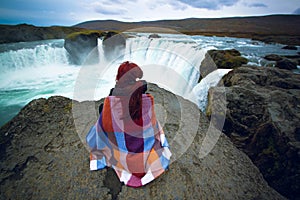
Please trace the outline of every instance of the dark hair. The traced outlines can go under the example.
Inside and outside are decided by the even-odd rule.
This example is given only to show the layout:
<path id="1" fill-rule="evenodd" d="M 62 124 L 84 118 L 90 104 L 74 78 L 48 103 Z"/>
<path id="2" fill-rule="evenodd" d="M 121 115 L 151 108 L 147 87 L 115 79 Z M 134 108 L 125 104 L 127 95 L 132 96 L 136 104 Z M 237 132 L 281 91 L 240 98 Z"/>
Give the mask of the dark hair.
<path id="1" fill-rule="evenodd" d="M 129 111 L 130 117 L 134 120 L 136 124 L 141 125 L 142 125 L 141 116 L 142 118 L 142 95 L 145 91 L 145 81 L 138 81 L 135 79 L 142 78 L 143 74 L 143 72 L 137 64 L 128 61 L 124 62 L 119 66 L 118 71 L 116 78 L 117 82 L 115 89 L 114 95 L 118 95 L 123 96 L 124 100 L 128 103 L 128 97 L 129 99 L 129 106 L 127 106 L 126 104 L 124 109 L 126 109 L 129 107 Z"/>

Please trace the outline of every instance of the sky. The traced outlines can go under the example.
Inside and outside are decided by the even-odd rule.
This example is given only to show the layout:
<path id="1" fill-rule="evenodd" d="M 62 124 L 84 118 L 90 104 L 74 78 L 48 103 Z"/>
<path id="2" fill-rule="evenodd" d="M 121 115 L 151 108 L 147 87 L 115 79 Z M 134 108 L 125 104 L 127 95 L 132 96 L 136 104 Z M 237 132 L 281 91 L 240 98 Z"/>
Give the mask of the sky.
<path id="1" fill-rule="evenodd" d="M 300 14 L 300 0 L 1 0 L 0 5 L 0 24 L 18 24 L 23 23 L 32 24 L 38 26 L 49 26 L 53 25 L 70 26 L 83 22 L 93 20 L 103 20 L 110 19 L 128 22 L 149 21 L 167 19 L 202 18 L 214 18 L 244 16 L 256 16 L 276 14 Z"/>

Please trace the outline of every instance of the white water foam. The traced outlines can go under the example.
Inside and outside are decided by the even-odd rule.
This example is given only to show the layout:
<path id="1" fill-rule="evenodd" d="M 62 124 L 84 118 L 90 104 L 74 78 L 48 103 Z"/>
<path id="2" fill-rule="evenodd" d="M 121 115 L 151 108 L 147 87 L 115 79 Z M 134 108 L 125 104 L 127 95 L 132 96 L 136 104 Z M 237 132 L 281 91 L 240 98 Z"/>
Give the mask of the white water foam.
<path id="1" fill-rule="evenodd" d="M 233 69 L 217 69 L 209 74 L 201 80 L 199 84 L 196 85 L 193 89 L 194 97 L 197 97 L 195 98 L 190 98 L 200 109 L 201 111 L 205 112 L 208 99 L 207 98 L 208 92 L 210 88 L 216 86 L 224 75 Z"/>

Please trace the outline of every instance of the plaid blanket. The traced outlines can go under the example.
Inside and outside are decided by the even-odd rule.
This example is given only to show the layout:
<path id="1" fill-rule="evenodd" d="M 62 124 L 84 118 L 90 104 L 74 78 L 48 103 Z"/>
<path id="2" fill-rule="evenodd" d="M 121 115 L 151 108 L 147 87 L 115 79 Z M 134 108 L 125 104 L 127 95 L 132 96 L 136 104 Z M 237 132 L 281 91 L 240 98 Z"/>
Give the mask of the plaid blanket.
<path id="1" fill-rule="evenodd" d="M 121 182 L 124 182 L 127 186 L 138 187 L 142 186 L 150 182 L 163 173 L 168 167 L 171 154 L 167 140 L 161 127 L 155 116 L 154 107 L 154 98 L 149 94 L 143 94 L 142 99 L 142 126 L 137 125 L 132 119 L 124 118 L 121 97 L 111 96 L 107 97 L 104 102 L 103 110 L 97 122 L 90 130 L 86 138 L 90 151 L 90 170 L 95 170 L 102 169 L 107 166 L 114 169 Z"/>

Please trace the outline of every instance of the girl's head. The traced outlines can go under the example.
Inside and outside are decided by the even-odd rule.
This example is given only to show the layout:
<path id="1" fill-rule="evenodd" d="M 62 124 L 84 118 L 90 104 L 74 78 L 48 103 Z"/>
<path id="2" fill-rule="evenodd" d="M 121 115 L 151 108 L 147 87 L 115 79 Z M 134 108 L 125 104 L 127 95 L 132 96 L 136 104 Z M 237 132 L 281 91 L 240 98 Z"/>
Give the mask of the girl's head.
<path id="1" fill-rule="evenodd" d="M 143 76 L 143 72 L 140 67 L 137 64 L 127 61 L 125 62 L 124 62 L 119 66 L 118 71 L 116 78 L 117 81 L 122 83 L 126 83 L 135 82 L 137 78 L 138 79 L 141 79 Z"/>

